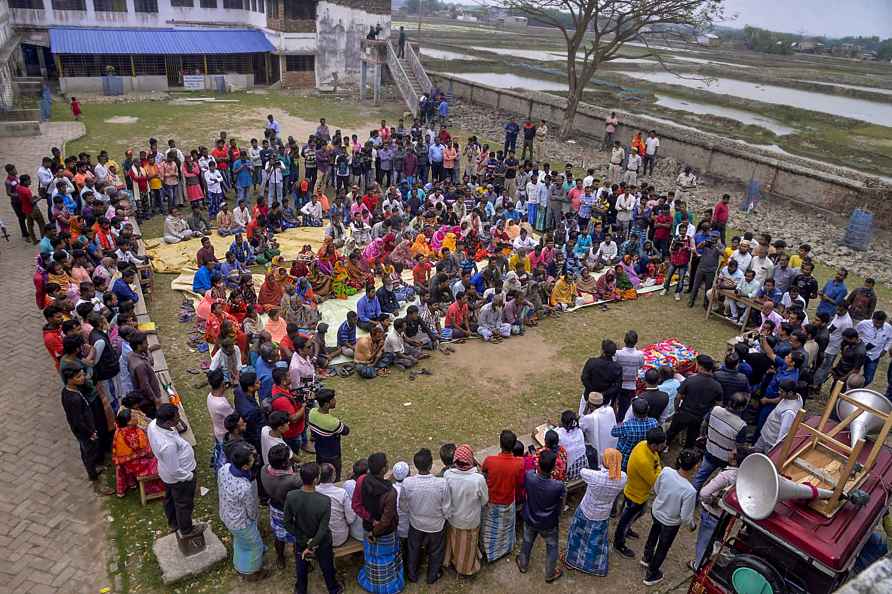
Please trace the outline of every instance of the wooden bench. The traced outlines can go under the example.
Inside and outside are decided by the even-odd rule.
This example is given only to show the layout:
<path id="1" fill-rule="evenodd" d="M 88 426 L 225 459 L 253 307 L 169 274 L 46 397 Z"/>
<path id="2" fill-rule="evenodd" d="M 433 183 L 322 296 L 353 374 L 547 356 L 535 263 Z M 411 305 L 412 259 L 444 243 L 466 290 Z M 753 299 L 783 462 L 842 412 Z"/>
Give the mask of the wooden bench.
<path id="1" fill-rule="evenodd" d="M 734 290 L 716 288 L 709 299 L 706 314 L 706 321 L 712 315 L 718 315 L 722 319 L 731 322 L 743 332 L 753 309 L 759 310 L 763 304 L 760 301 L 740 296 L 736 294 Z M 744 306 L 745 310 L 741 316 L 739 321 L 735 321 L 713 311 L 714 305 L 718 300 L 719 295 L 727 300 L 733 301 Z"/>
<path id="2" fill-rule="evenodd" d="M 164 491 L 153 493 L 147 493 L 145 489 L 145 483 L 160 479 L 157 473 L 156 475 L 137 477 L 141 505 L 145 506 L 149 500 L 163 498 L 165 494 Z"/>
<path id="3" fill-rule="evenodd" d="M 333 549 L 335 559 L 336 558 L 346 557 L 354 554 L 363 552 L 363 543 L 357 540 L 352 537 L 348 537 L 348 540 L 340 546 Z"/>

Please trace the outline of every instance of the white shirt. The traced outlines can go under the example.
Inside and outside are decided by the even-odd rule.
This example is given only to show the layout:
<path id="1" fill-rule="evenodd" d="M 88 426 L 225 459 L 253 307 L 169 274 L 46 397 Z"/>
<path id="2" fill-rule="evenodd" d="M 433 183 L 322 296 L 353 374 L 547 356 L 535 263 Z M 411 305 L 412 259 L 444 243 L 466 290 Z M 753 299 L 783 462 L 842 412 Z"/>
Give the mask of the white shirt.
<path id="1" fill-rule="evenodd" d="M 828 345 L 825 350 L 825 354 L 835 355 L 839 353 L 842 340 L 842 334 L 845 329 L 855 327 L 851 315 L 847 313 L 843 316 L 836 315 L 831 321 L 829 327 L 833 329 L 830 335 Z"/>
<path id="2" fill-rule="evenodd" d="M 192 446 L 180 436 L 176 429 L 167 429 L 157 425 L 157 420 L 152 420 L 147 427 L 147 434 L 151 449 L 158 461 L 158 474 L 162 481 L 167 484 L 190 481 L 193 479 L 196 462 Z"/>
<path id="3" fill-rule="evenodd" d="M 473 468 L 466 471 L 455 468 L 446 471 L 444 477 L 449 487 L 450 499 L 449 524 L 458 529 L 471 529 L 479 527 L 482 509 L 489 501 L 488 488 L 485 477 Z"/>
<path id="4" fill-rule="evenodd" d="M 109 173 L 108 168 L 100 163 L 97 164 L 94 168 L 95 179 L 97 183 L 104 182 L 107 178 Z"/>
<path id="5" fill-rule="evenodd" d="M 567 452 L 567 463 L 569 467 L 580 458 L 585 457 L 586 453 L 585 440 L 585 436 L 581 428 L 577 428 L 569 431 L 562 427 L 558 427 L 556 431 L 559 437 L 559 444 L 564 447 Z"/>
<path id="6" fill-rule="evenodd" d="M 632 172 L 637 172 L 640 167 L 642 159 L 639 155 L 633 153 L 629 156 L 626 169 Z"/>
<path id="7" fill-rule="evenodd" d="M 322 207 L 321 203 L 317 201 L 315 203 L 311 201 L 307 203 L 300 209 L 302 214 L 307 215 L 313 218 L 318 219 L 322 219 Z"/>
<path id="8" fill-rule="evenodd" d="M 753 259 L 752 254 L 748 252 L 742 254 L 739 250 L 735 250 L 731 255 L 730 258 L 738 262 L 738 270 L 744 271 L 748 270 Z"/>
<path id="9" fill-rule="evenodd" d="M 37 169 L 38 188 L 44 190 L 48 188 L 53 180 L 53 175 L 51 171 L 47 168 L 41 167 Z"/>
<path id="10" fill-rule="evenodd" d="M 246 207 L 237 207 L 232 211 L 233 221 L 237 226 L 246 227 L 251 222 L 252 218 L 250 210 Z"/>
<path id="11" fill-rule="evenodd" d="M 648 137 L 645 141 L 645 151 L 647 155 L 655 155 L 660 145 L 659 138 L 653 137 Z"/>
<path id="12" fill-rule="evenodd" d="M 332 483 L 321 483 L 316 486 L 316 492 L 323 494 L 331 499 L 331 509 L 329 526 L 332 537 L 332 545 L 336 547 L 342 545 L 352 533 L 351 528 L 357 518 L 351 504 L 352 494 L 349 498 L 346 490 Z"/>
<path id="13" fill-rule="evenodd" d="M 755 279 L 761 286 L 767 278 L 773 278 L 774 264 L 767 256 L 761 257 L 756 256 L 751 258 L 750 269 L 756 273 Z"/>
<path id="14" fill-rule="evenodd" d="M 652 514 L 657 521 L 666 526 L 676 526 L 686 523 L 690 523 L 692 519 L 696 501 L 696 491 L 691 483 L 674 469 L 666 467 L 661 472 L 654 485 L 655 498 L 652 504 Z"/>
<path id="15" fill-rule="evenodd" d="M 513 247 L 516 249 L 523 249 L 530 250 L 534 248 L 538 243 L 531 235 L 528 235 L 524 238 L 521 234 L 513 240 Z"/>
<path id="16" fill-rule="evenodd" d="M 362 519 L 354 514 L 354 517 L 349 526 L 350 536 L 361 542 L 364 540 L 364 529 L 362 523 Z M 352 497 L 354 493 L 356 485 L 356 481 L 352 479 L 349 479 L 343 482 L 343 488 L 347 498 L 347 502 L 352 502 Z M 350 507 L 352 512 L 352 503 L 347 507 Z"/>
<path id="17" fill-rule="evenodd" d="M 637 201 L 635 195 L 627 193 L 618 195 L 615 205 L 617 212 L 617 219 L 627 221 L 631 220 L 631 214 L 636 205 Z"/>
<path id="18" fill-rule="evenodd" d="M 625 150 L 621 147 L 616 147 L 612 149 L 610 163 L 613 165 L 621 165 L 625 157 Z"/>
<path id="19" fill-rule="evenodd" d="M 866 353 L 868 358 L 873 361 L 879 359 L 885 351 L 887 351 L 892 343 L 892 325 L 886 322 L 878 329 L 875 326 L 872 319 L 866 319 L 859 322 L 855 327 L 858 332 L 859 336 L 866 346 L 873 345 Z"/>
<path id="20" fill-rule="evenodd" d="M 585 442 L 593 447 L 597 450 L 600 464 L 603 464 L 603 452 L 609 448 L 615 448 L 618 441 L 616 437 L 611 436 L 611 431 L 616 425 L 616 420 L 615 413 L 612 407 L 608 406 L 602 406 L 590 413 L 582 416 L 579 421 L 580 427 L 583 431 L 585 438 Z"/>
<path id="21" fill-rule="evenodd" d="M 204 178 L 209 193 L 216 193 L 214 194 L 222 193 L 221 184 L 223 180 L 222 174 L 216 168 L 214 171 L 208 170 L 204 172 Z"/>
<path id="22" fill-rule="evenodd" d="M 271 435 L 272 428 L 268 425 L 261 428 L 261 451 L 263 464 L 268 464 L 268 453 L 271 448 L 276 445 L 281 444 L 287 445 L 282 438 Z"/>
<path id="23" fill-rule="evenodd" d="M 596 260 L 599 257 L 606 261 L 610 261 L 617 257 L 618 247 L 615 241 L 611 240 L 609 243 L 605 241 L 600 242 L 598 249 L 595 255 Z"/>
<path id="24" fill-rule="evenodd" d="M 408 513 L 409 524 L 418 531 L 428 533 L 435 533 L 442 530 L 449 516 L 451 505 L 451 495 L 449 486 L 444 478 L 429 474 L 423 475 L 411 475 L 403 480 L 398 505 L 400 511 Z"/>
<path id="25" fill-rule="evenodd" d="M 626 484 L 627 476 L 625 472 L 621 472 L 620 480 L 610 480 L 608 474 L 608 470 L 602 467 L 599 471 L 583 468 L 580 472 L 580 476 L 587 486 L 585 494 L 579 506 L 580 509 L 587 519 L 594 521 L 608 520 L 616 497 Z"/>
<path id="26" fill-rule="evenodd" d="M 789 308 L 793 305 L 793 300 L 790 295 L 789 290 L 782 295 L 781 304 L 785 310 Z M 796 298 L 796 303 L 801 306 L 804 310 L 806 306 L 806 303 L 804 299 L 800 294 Z"/>

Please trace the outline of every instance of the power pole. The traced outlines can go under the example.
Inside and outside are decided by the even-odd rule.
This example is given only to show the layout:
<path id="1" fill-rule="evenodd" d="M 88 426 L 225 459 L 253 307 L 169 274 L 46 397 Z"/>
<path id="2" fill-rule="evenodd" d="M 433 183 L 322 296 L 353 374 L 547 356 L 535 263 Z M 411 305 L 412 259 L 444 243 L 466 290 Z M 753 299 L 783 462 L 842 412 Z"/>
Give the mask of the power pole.
<path id="1" fill-rule="evenodd" d="M 422 18 L 422 14 L 423 0 L 418 0 L 417 9 L 417 28 L 419 36 L 420 41 L 421 26 Z"/>

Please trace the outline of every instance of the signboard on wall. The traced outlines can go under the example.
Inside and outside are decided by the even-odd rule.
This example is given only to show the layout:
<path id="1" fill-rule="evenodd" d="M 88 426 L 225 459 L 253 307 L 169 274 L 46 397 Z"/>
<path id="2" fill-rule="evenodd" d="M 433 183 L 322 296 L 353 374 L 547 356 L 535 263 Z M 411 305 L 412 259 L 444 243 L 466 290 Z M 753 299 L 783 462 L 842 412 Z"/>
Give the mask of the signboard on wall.
<path id="1" fill-rule="evenodd" d="M 190 90 L 203 90 L 206 88 L 205 79 L 205 75 L 189 75 L 187 74 L 183 76 L 183 85 L 185 89 Z"/>

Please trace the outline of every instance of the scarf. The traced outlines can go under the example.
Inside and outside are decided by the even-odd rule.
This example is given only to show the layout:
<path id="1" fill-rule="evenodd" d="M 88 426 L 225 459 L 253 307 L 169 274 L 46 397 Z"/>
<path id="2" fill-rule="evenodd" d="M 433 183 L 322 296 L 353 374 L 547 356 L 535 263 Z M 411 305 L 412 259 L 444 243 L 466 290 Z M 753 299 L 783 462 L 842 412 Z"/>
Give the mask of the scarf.
<path id="1" fill-rule="evenodd" d="M 603 453 L 604 464 L 607 468 L 608 472 L 608 478 L 611 480 L 619 480 L 621 477 L 621 471 L 622 455 L 616 448 L 606 448 Z"/>
<path id="2" fill-rule="evenodd" d="M 475 466 L 473 451 L 470 446 L 466 444 L 463 444 L 456 448 L 453 458 L 454 464 L 459 470 L 469 470 Z"/>

